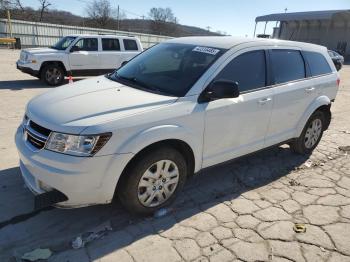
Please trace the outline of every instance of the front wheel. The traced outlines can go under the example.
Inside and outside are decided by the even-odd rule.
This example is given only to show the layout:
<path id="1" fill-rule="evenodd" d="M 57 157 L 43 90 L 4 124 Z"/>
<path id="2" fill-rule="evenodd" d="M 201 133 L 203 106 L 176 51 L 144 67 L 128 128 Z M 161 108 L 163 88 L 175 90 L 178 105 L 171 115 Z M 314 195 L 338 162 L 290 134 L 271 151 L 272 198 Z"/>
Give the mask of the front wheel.
<path id="1" fill-rule="evenodd" d="M 295 152 L 301 154 L 310 154 L 316 147 L 320 141 L 322 137 L 325 125 L 325 118 L 324 114 L 320 111 L 316 111 L 309 119 L 306 124 L 300 136 L 293 141 L 290 145 L 291 149 Z"/>
<path id="2" fill-rule="evenodd" d="M 51 86 L 58 86 L 63 84 L 64 78 L 64 73 L 63 69 L 59 66 L 54 64 L 52 64 L 45 66 L 42 70 L 41 75 L 41 79 L 46 83 Z"/>
<path id="3" fill-rule="evenodd" d="M 187 168 L 186 161 L 182 154 L 175 149 L 171 148 L 160 148 L 153 151 L 146 152 L 138 156 L 132 164 L 126 171 L 118 185 L 117 192 L 121 202 L 130 212 L 144 215 L 151 214 L 157 210 L 171 204 L 183 187 L 185 183 L 187 175 Z"/>

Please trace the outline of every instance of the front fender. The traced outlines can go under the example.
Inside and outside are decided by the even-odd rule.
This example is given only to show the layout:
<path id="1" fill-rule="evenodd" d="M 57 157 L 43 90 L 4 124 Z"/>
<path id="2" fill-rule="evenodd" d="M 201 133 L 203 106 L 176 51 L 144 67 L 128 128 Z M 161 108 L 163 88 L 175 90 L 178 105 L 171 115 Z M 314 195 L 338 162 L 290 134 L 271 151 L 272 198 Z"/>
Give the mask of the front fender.
<path id="1" fill-rule="evenodd" d="M 202 136 L 182 126 L 178 125 L 161 125 L 145 129 L 131 136 L 122 143 L 118 149 L 118 153 L 131 153 L 136 154 L 148 146 L 155 143 L 171 139 L 180 140 L 188 144 L 192 150 L 194 154 L 195 164 L 195 173 L 201 168 L 202 156 Z"/>
<path id="2" fill-rule="evenodd" d="M 306 123 L 310 117 L 318 108 L 322 106 L 331 104 L 329 97 L 325 96 L 319 96 L 321 97 L 317 97 L 309 106 L 305 111 L 298 123 L 297 125 L 296 132 L 294 137 L 299 137 L 301 134 Z"/>

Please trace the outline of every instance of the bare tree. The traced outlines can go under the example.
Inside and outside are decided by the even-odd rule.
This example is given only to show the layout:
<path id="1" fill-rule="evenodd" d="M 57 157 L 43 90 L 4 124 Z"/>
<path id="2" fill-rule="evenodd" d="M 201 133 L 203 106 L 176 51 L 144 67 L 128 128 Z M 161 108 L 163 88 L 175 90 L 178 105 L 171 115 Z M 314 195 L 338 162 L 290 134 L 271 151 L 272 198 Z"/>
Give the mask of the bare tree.
<path id="1" fill-rule="evenodd" d="M 155 21 L 162 22 L 170 22 L 174 23 L 177 20 L 172 11 L 171 8 L 162 8 L 158 7 L 160 8 L 151 8 L 149 12 L 149 16 Z"/>
<path id="2" fill-rule="evenodd" d="M 43 18 L 43 15 L 45 11 L 51 4 L 49 1 L 50 0 L 38 0 L 40 4 L 40 16 L 39 21 L 41 22 Z"/>
<path id="3" fill-rule="evenodd" d="M 2 10 L 6 10 L 13 9 L 13 5 L 12 1 L 8 0 L 0 0 L 0 9 Z"/>
<path id="4" fill-rule="evenodd" d="M 103 27 L 105 27 L 111 18 L 112 14 L 112 8 L 110 2 L 107 0 L 94 0 L 87 6 L 86 10 L 89 17 L 91 19 L 97 24 Z"/>
<path id="5" fill-rule="evenodd" d="M 13 5 L 14 3 L 15 8 L 21 10 L 22 13 L 23 11 L 24 13 L 25 9 L 21 1 L 22 0 L 13 0 Z"/>

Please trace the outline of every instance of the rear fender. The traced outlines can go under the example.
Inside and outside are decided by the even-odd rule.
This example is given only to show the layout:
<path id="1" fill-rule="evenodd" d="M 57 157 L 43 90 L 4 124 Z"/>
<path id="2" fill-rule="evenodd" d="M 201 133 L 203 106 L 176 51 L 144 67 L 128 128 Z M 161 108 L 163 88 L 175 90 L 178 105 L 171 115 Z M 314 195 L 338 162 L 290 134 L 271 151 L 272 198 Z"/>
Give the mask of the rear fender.
<path id="1" fill-rule="evenodd" d="M 326 105 L 330 105 L 331 103 L 330 99 L 326 96 L 321 96 L 317 98 L 311 103 L 302 116 L 297 125 L 297 126 L 294 138 L 295 137 L 299 137 L 301 134 L 308 120 L 313 113 L 320 107 Z"/>

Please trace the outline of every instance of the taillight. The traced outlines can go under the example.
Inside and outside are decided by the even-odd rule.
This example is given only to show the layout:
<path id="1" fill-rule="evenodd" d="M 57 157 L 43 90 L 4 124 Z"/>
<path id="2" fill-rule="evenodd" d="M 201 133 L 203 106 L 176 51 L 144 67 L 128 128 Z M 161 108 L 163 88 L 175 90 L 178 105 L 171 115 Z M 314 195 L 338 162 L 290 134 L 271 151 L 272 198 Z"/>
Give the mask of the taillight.
<path id="1" fill-rule="evenodd" d="M 338 78 L 336 82 L 337 82 L 337 86 L 339 87 L 340 83 L 340 78 Z"/>

